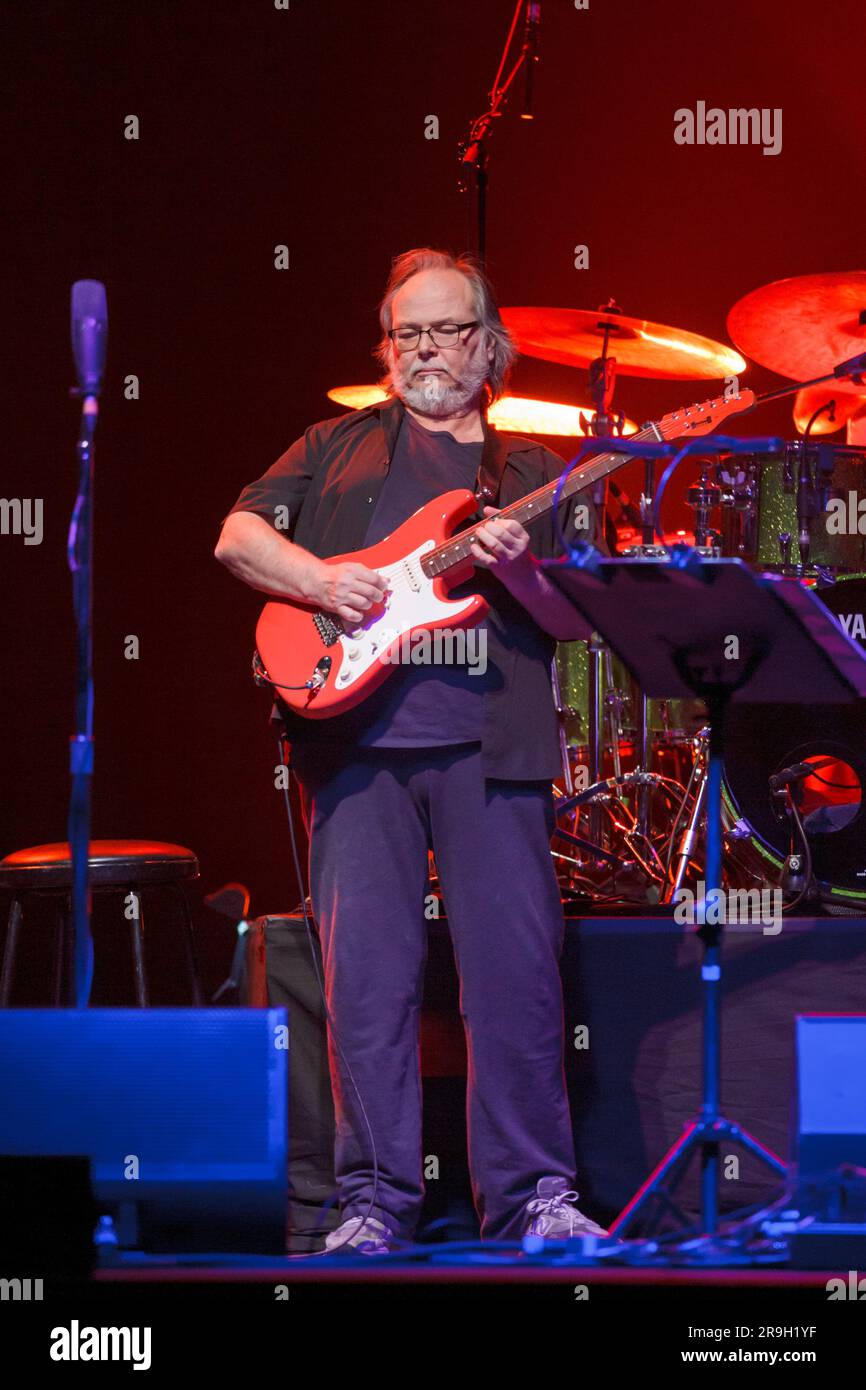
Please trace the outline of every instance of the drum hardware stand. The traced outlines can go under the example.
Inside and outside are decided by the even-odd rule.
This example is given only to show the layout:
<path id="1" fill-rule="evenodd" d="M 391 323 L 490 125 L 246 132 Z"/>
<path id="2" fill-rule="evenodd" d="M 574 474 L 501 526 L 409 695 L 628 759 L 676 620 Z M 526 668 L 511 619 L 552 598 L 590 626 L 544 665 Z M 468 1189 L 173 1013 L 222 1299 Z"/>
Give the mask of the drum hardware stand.
<path id="1" fill-rule="evenodd" d="M 777 538 L 783 567 L 786 571 L 790 566 L 791 562 L 790 558 L 791 552 L 792 534 L 786 531 L 778 534 Z"/>
<path id="2" fill-rule="evenodd" d="M 633 555 L 653 556 L 664 553 L 663 548 L 656 544 L 654 506 L 655 486 L 655 458 L 647 454 L 644 460 L 644 480 L 639 502 L 639 509 L 641 520 L 641 544 L 637 547 L 630 547 L 626 554 Z"/>
<path id="3" fill-rule="evenodd" d="M 602 848 L 597 844 L 583 838 L 557 825 L 553 836 L 583 851 L 594 858 L 612 866 L 619 866 L 620 860 L 618 856 Z M 556 814 L 567 814 L 580 803 L 587 798 L 587 792 L 576 794 L 557 803 L 556 808 Z M 592 793 L 598 795 L 598 788 L 594 788 Z"/>
<path id="4" fill-rule="evenodd" d="M 619 779 L 622 775 L 620 743 L 623 736 L 622 718 L 626 700 L 625 694 L 614 682 L 612 654 L 609 648 L 605 647 L 603 653 L 604 676 L 606 687 L 604 695 L 604 704 L 610 739 L 614 775 Z"/>
<path id="5" fill-rule="evenodd" d="M 808 568 L 811 552 L 811 535 L 812 525 L 818 513 L 818 498 L 810 461 L 805 449 L 798 464 L 796 503 L 800 565 L 802 570 Z"/>
<path id="6" fill-rule="evenodd" d="M 602 655 L 604 648 L 603 640 L 594 632 L 588 642 L 589 669 L 588 690 L 588 772 L 590 784 L 594 785 L 603 777 L 603 668 Z M 600 807 L 591 803 L 589 815 L 590 837 L 599 844 L 602 837 L 602 820 Z"/>
<path id="7" fill-rule="evenodd" d="M 725 715 L 734 698 L 761 704 L 791 698 L 790 670 L 793 665 L 817 703 L 841 704 L 866 696 L 866 653 L 844 633 L 812 592 L 800 585 L 783 585 L 755 575 L 741 560 L 704 560 L 688 550 L 666 561 L 636 565 L 630 560 L 597 558 L 591 566 L 541 562 L 546 574 L 600 634 L 616 631 L 618 651 L 627 651 L 633 676 L 650 696 L 697 696 L 705 701 L 709 714 L 706 871 L 707 904 L 719 902 L 722 886 L 722 779 Z M 721 944 L 724 913 L 714 913 L 723 920 L 703 923 L 696 934 L 703 946 L 702 1104 L 700 1110 L 611 1227 L 611 1234 L 621 1235 L 657 1200 L 676 1210 L 669 1191 L 680 1182 L 693 1155 L 699 1152 L 701 1168 L 700 1230 L 711 1237 L 720 1229 L 719 1183 L 723 1144 L 740 1146 L 781 1179 L 787 1166 L 750 1134 L 726 1117 L 721 1108 Z M 741 652 L 735 661 L 724 659 L 724 633 L 738 632 Z M 646 628 L 670 633 L 670 641 L 646 644 Z M 683 1238 L 694 1233 L 683 1223 L 675 1234 Z M 711 1242 L 704 1251 L 709 1259 L 715 1255 Z"/>
<path id="8" fill-rule="evenodd" d="M 622 806 L 622 800 L 619 794 L 620 788 L 629 787 L 656 786 L 660 780 L 656 774 L 635 771 L 620 776 L 602 779 L 592 784 L 583 791 L 560 800 L 556 807 L 557 815 L 567 814 L 582 805 L 588 805 L 591 813 L 595 810 L 600 817 L 603 802 L 618 801 Z M 624 862 L 621 854 L 613 853 L 557 827 L 555 836 L 589 852 L 595 858 L 610 866 L 615 871 L 623 868 Z M 638 865 L 642 872 L 646 871 L 631 843 L 638 829 L 637 824 L 631 829 L 617 823 L 618 828 L 623 834 L 624 841 L 634 857 L 627 862 Z M 566 859 L 567 856 L 554 854 L 554 857 Z M 567 862 L 578 863 L 572 859 Z"/>
<path id="9" fill-rule="evenodd" d="M 588 364 L 588 387 L 595 405 L 595 411 L 590 420 L 590 431 L 596 437 L 621 435 L 624 427 L 625 416 L 612 410 L 616 380 L 617 362 L 615 357 L 609 355 L 610 335 L 618 329 L 616 323 L 608 320 L 611 316 L 622 315 L 622 310 L 612 297 L 605 304 L 600 306 L 598 312 L 606 317 L 598 325 L 603 331 L 602 350 L 600 356 Z"/>
<path id="10" fill-rule="evenodd" d="M 574 792 L 574 786 L 567 737 L 566 720 L 574 714 L 572 707 L 563 705 L 562 689 L 555 657 L 551 662 L 551 680 L 553 697 L 557 720 L 558 734 L 563 775 L 563 781 L 566 794 L 569 798 Z"/>
<path id="11" fill-rule="evenodd" d="M 741 556 L 754 554 L 757 543 L 757 512 L 758 490 L 756 464 L 744 461 L 740 467 L 737 462 L 732 460 L 730 472 L 726 459 L 720 459 L 716 465 L 716 480 L 721 486 L 720 501 L 721 508 L 730 511 L 737 520 L 736 532 L 729 548 L 731 554 L 735 551 Z"/>
<path id="12" fill-rule="evenodd" d="M 637 767 L 644 773 L 650 772 L 649 701 L 645 692 L 641 690 L 639 694 L 637 716 Z M 636 814 L 638 829 L 642 835 L 647 836 L 649 821 L 649 787 L 645 782 L 638 785 L 636 801 Z"/>
<path id="13" fill-rule="evenodd" d="M 682 888 L 689 862 L 693 860 L 706 807 L 708 780 L 707 771 L 709 744 L 709 727 L 701 729 L 696 737 L 697 749 L 694 774 L 699 784 L 689 819 L 680 839 L 676 854 L 676 866 L 671 886 L 663 901 L 672 902 L 677 892 Z"/>
<path id="14" fill-rule="evenodd" d="M 687 489 L 685 501 L 694 513 L 694 525 L 695 543 L 697 547 L 708 547 L 717 553 L 721 537 L 718 532 L 711 529 L 711 514 L 721 503 L 722 494 L 719 486 L 711 481 L 709 476 L 713 463 L 709 458 L 699 458 L 700 474 L 699 481 Z"/>
<path id="15" fill-rule="evenodd" d="M 836 380 L 850 380 L 859 385 L 863 385 L 863 375 L 866 371 L 866 351 L 842 362 L 829 372 L 813 379 L 797 381 L 787 386 L 775 389 L 758 396 L 751 409 L 757 406 L 781 399 L 813 386 Z"/>
<path id="16" fill-rule="evenodd" d="M 603 330 L 602 350 L 600 356 L 588 364 L 588 388 L 596 409 L 588 422 L 589 432 L 595 437 L 622 435 L 625 423 L 625 414 L 613 412 L 613 399 L 616 381 L 617 365 L 616 358 L 609 355 L 610 338 L 617 325 L 609 320 L 611 316 L 622 315 L 622 308 L 610 297 L 606 304 L 599 306 L 599 314 L 606 316 L 597 325 Z M 597 507 L 604 508 L 606 480 L 600 479 L 590 490 L 590 494 Z"/>

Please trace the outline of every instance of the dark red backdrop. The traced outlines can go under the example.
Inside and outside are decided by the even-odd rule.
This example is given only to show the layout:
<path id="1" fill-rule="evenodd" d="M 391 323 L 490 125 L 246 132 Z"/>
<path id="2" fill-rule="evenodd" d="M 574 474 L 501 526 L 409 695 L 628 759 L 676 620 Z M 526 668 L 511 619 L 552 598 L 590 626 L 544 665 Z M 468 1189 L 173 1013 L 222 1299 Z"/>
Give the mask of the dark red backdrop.
<path id="1" fill-rule="evenodd" d="M 44 497 L 46 534 L 40 547 L 2 536 L 4 685 L 2 850 L 65 836 L 73 661 L 70 589 L 63 548 L 76 479 L 67 296 L 76 277 L 104 279 L 110 307 L 109 365 L 97 451 L 95 834 L 161 836 L 196 848 L 206 890 L 231 877 L 248 881 L 255 911 L 274 911 L 295 900 L 264 696 L 247 678 L 257 600 L 211 559 L 220 519 L 240 489 L 312 421 L 336 412 L 323 395 L 331 384 L 371 380 L 376 304 L 392 253 L 418 243 L 470 246 L 471 202 L 456 191 L 455 142 L 484 103 L 513 6 L 510 0 L 380 0 L 293 0 L 287 13 L 265 0 L 92 0 L 21 6 L 6 24 L 12 149 L 6 171 L 4 496 Z M 680 0 L 667 4 L 596 0 L 580 12 L 567 0 L 545 0 L 534 124 L 510 111 L 497 130 L 490 172 L 489 266 L 503 302 L 593 306 L 614 294 L 624 310 L 723 338 L 727 308 L 750 288 L 779 277 L 862 265 L 862 7 L 854 0 Z M 709 105 L 783 107 L 783 153 L 772 159 L 754 148 L 677 147 L 672 113 L 701 99 Z M 640 421 L 704 394 L 685 384 L 622 380 L 618 402 Z M 585 385 L 581 373 L 524 360 L 514 382 L 525 393 L 570 400 Z M 780 405 L 747 422 L 757 431 L 791 433 L 789 410 Z M 222 973 L 228 941 L 218 933 L 209 957 L 210 973 Z M 141 400 L 123 400 L 125 374 L 140 376 Z M 291 270 L 273 269 L 275 244 L 290 246 Z M 590 246 L 590 270 L 573 269 L 575 244 Z M 127 114 L 141 118 L 139 142 L 122 138 Z M 126 635 L 140 637 L 140 660 L 124 660 Z M 425 116 L 440 118 L 440 140 L 424 139 Z M 751 369 L 749 386 L 776 384 L 769 373 Z"/>

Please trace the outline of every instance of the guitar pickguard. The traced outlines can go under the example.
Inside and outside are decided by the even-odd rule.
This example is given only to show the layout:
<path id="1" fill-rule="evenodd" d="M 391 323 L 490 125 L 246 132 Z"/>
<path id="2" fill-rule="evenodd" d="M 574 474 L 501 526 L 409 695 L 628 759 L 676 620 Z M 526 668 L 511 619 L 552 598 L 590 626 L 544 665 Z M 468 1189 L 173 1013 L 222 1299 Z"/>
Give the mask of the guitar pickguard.
<path id="1" fill-rule="evenodd" d="M 420 562 L 422 556 L 434 548 L 435 542 L 430 538 L 396 563 L 378 567 L 378 571 L 388 582 L 388 592 L 383 610 L 354 631 L 345 633 L 338 639 L 342 652 L 342 660 L 334 682 L 336 691 L 348 691 L 378 663 L 391 664 L 389 658 L 399 647 L 400 641 L 414 629 L 466 626 L 459 620 L 475 606 L 474 595 L 462 600 L 442 599 L 436 594 L 433 581 L 424 574 Z"/>

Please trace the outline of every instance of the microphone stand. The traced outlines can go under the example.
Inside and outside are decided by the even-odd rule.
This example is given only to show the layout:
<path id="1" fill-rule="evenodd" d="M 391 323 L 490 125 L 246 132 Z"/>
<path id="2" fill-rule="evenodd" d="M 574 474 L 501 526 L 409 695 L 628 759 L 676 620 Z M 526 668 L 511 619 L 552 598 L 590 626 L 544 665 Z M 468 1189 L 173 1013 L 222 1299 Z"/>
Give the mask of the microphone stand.
<path id="1" fill-rule="evenodd" d="M 67 828 L 72 874 L 72 912 L 74 927 L 74 1007 L 88 1007 L 93 975 L 93 946 L 90 923 L 91 903 L 89 864 L 91 817 L 91 792 L 94 764 L 93 719 L 94 700 L 92 615 L 94 441 L 107 340 L 108 321 L 105 286 L 100 281 L 82 280 L 73 283 L 71 302 L 72 345 L 79 385 L 69 392 L 82 401 L 78 442 L 79 486 L 68 533 L 67 560 L 71 572 L 76 635 L 75 732 L 70 741 L 71 787 Z"/>
<path id="2" fill-rule="evenodd" d="M 98 413 L 98 397 L 75 388 L 71 394 L 82 395 L 81 419 L 77 447 L 79 466 L 79 486 L 68 534 L 67 557 L 72 579 L 76 635 L 75 732 L 70 740 L 71 789 L 67 827 L 72 869 L 72 909 L 74 928 L 74 1006 L 80 1008 L 88 1007 L 93 975 L 93 947 L 90 919 L 89 851 L 91 816 L 91 792 L 94 764 L 93 718 L 94 708 L 92 610 L 93 582 L 93 525 L 94 439 Z"/>
<path id="3" fill-rule="evenodd" d="M 517 0 L 497 72 L 492 85 L 487 109 L 471 122 L 468 135 L 458 143 L 458 153 L 461 170 L 458 185 L 461 192 L 467 192 L 466 170 L 474 168 L 476 191 L 476 256 L 483 269 L 486 259 L 487 192 L 488 188 L 487 163 L 487 143 L 494 121 L 503 114 L 509 90 L 519 71 L 525 67 L 527 82 L 524 118 L 533 119 L 531 108 L 533 64 L 537 61 L 537 37 L 540 6 L 527 6 L 526 0 Z M 526 31 L 519 55 L 505 80 L 501 81 L 521 10 L 527 11 Z"/>
<path id="4" fill-rule="evenodd" d="M 72 867 L 72 908 L 74 927 L 74 1001 L 77 1008 L 88 1007 L 93 971 L 93 946 L 90 921 L 89 850 L 91 815 L 91 792 L 94 762 L 93 721 L 94 695 L 92 657 L 92 597 L 94 441 L 99 403 L 95 395 L 84 395 L 77 449 L 79 464 L 79 485 L 68 536 L 67 555 L 73 586 L 73 602 L 76 625 L 75 731 L 70 741 L 71 789 L 67 829 Z"/>

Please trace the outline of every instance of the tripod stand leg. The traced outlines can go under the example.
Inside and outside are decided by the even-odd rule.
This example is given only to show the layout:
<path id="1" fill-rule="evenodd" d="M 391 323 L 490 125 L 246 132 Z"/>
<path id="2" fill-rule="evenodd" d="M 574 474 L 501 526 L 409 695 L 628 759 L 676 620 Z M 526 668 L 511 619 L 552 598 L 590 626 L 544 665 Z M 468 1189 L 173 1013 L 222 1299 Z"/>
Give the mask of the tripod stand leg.
<path id="1" fill-rule="evenodd" d="M 670 1150 L 645 1184 L 614 1222 L 610 1230 L 618 1234 L 632 1224 L 661 1187 L 674 1185 L 683 1178 L 692 1151 L 700 1147 L 700 1180 L 701 1230 L 708 1235 L 716 1234 L 719 1224 L 720 1143 L 725 1140 L 738 1144 L 778 1175 L 787 1171 L 781 1160 L 738 1126 L 728 1121 L 721 1113 L 721 926 L 726 914 L 710 913 L 711 893 L 717 908 L 722 888 L 722 829 L 721 814 L 723 698 L 709 699 L 710 716 L 709 761 L 702 791 L 707 804 L 706 898 L 699 915 L 704 953 L 701 969 L 702 999 L 702 1102 L 699 1118 Z"/>
<path id="2" fill-rule="evenodd" d="M 724 1135 L 733 1142 L 738 1144 L 762 1163 L 783 1178 L 788 1173 L 788 1165 L 777 1155 L 758 1140 L 748 1131 L 735 1123 L 723 1119 L 720 1124 L 724 1131 Z"/>
<path id="3" fill-rule="evenodd" d="M 636 1221 L 652 1201 L 659 1200 L 662 1193 L 669 1200 L 669 1191 L 683 1175 L 694 1147 L 697 1125 L 693 1123 L 686 1127 L 683 1134 L 667 1152 L 642 1186 L 619 1214 L 609 1228 L 612 1235 L 622 1236 Z"/>
<path id="4" fill-rule="evenodd" d="M 739 1145 L 780 1178 L 787 1174 L 787 1164 L 742 1127 L 721 1117 L 711 1124 L 701 1121 L 690 1124 L 681 1137 L 668 1151 L 648 1179 L 610 1225 L 610 1233 L 621 1237 L 636 1224 L 652 1201 L 675 1207 L 670 1194 L 684 1178 L 694 1151 L 700 1149 L 701 1174 L 701 1201 L 700 1230 L 709 1236 L 717 1231 L 719 1222 L 719 1191 L 720 1145 L 726 1140 Z"/>

